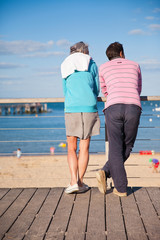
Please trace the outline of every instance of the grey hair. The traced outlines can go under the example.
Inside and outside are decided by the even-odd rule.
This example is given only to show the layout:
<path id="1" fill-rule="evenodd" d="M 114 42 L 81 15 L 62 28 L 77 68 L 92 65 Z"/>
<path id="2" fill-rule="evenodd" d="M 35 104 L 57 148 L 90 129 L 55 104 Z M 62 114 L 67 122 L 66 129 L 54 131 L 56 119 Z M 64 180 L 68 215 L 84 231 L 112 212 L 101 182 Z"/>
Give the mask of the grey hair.
<path id="1" fill-rule="evenodd" d="M 82 41 L 80 42 L 79 42 L 70 47 L 70 54 L 72 54 L 78 52 L 86 54 L 90 54 L 89 53 L 88 45 L 86 44 Z"/>

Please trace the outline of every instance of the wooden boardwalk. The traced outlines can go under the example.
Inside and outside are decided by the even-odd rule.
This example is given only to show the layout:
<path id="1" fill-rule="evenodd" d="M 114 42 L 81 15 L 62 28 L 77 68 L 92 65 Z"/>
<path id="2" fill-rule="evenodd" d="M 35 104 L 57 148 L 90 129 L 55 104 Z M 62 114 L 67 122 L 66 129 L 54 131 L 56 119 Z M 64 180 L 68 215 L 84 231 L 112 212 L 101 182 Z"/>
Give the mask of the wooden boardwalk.
<path id="1" fill-rule="evenodd" d="M 121 198 L 110 192 L 105 195 L 100 194 L 97 188 L 91 188 L 88 192 L 81 194 L 72 194 L 68 195 L 64 193 L 64 188 L 42 188 L 0 189 L 0 239 L 6 240 L 10 239 L 19 240 L 72 240 L 131 240 L 160 240 L 160 188 L 156 187 L 148 188 L 142 188 L 134 187 L 132 188 L 128 188 L 128 197 Z"/>

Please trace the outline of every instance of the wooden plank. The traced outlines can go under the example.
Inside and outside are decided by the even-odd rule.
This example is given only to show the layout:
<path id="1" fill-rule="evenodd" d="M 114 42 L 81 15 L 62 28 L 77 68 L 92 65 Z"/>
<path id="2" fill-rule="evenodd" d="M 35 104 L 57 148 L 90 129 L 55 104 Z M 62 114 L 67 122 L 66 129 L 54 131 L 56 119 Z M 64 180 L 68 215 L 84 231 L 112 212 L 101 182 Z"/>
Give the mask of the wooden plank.
<path id="1" fill-rule="evenodd" d="M 6 237 L 2 240 L 12 239 L 21 240 L 25 235 L 25 234 L 29 228 L 37 214 L 41 207 L 49 191 L 49 189 L 38 189 L 33 196 L 31 200 L 16 221 L 12 226 L 8 233 L 7 231 Z"/>
<path id="2" fill-rule="evenodd" d="M 67 227 L 67 226 L 71 212 L 74 202 L 75 198 L 75 194 L 67 194 L 63 193 L 62 197 L 55 214 L 50 225 L 46 235 L 45 240 L 55 239 L 58 240 L 63 240 L 64 238 Z"/>
<path id="3" fill-rule="evenodd" d="M 2 215 L 12 204 L 18 196 L 22 191 L 22 189 L 13 189 L 11 190 L 1 199 L 0 204 L 0 216 L 2 216 Z"/>
<path id="4" fill-rule="evenodd" d="M 92 188 L 91 192 L 91 196 L 89 212 L 88 219 L 87 231 L 86 236 L 86 240 L 91 240 L 89 239 L 95 240 L 99 239 L 104 240 L 106 240 L 105 225 L 105 212 L 104 195 L 102 194 L 100 194 L 99 190 L 96 188 Z"/>
<path id="5" fill-rule="evenodd" d="M 4 188 L 1 188 L 0 191 L 0 200 L 3 198 L 6 193 L 9 193 L 7 192 L 11 189 Z"/>
<path id="6" fill-rule="evenodd" d="M 87 231 L 86 236 L 86 240 L 106 240 L 106 233 L 104 231 L 102 232 L 97 231 L 95 235 L 95 232 L 90 232 L 88 233 Z"/>
<path id="7" fill-rule="evenodd" d="M 23 210 L 30 199 L 34 193 L 35 191 L 35 189 L 24 189 L 21 194 L 20 194 L 16 200 L 2 216 L 0 220 L 0 240 L 3 236 L 4 238 L 4 235 L 9 229 L 14 222 L 16 218 L 20 215 L 21 211 Z M 14 194 L 14 191 L 13 192 Z"/>
<path id="8" fill-rule="evenodd" d="M 90 196 L 90 190 L 85 193 L 79 194 L 77 194 L 71 217 L 67 231 L 65 240 L 80 240 L 84 239 L 85 235 L 87 220 L 88 208 Z"/>
<path id="9" fill-rule="evenodd" d="M 152 187 L 146 189 L 148 193 L 154 207 L 160 219 L 160 189 L 158 188 L 153 187 L 151 188 Z"/>
<path id="10" fill-rule="evenodd" d="M 110 192 L 111 193 L 107 193 L 106 198 L 106 216 L 107 234 L 107 240 L 111 240 L 116 239 L 121 240 L 125 240 L 126 238 L 125 230 L 124 225 L 122 214 L 121 206 L 119 197 Z"/>
<path id="11" fill-rule="evenodd" d="M 137 191 L 136 192 L 136 188 L 134 189 L 133 187 L 135 196 L 137 202 L 142 219 L 147 233 L 150 240 L 156 240 L 160 239 L 160 222 L 153 206 L 147 193 L 145 188 L 142 188 Z"/>
<path id="12" fill-rule="evenodd" d="M 84 240 L 85 238 L 85 233 L 79 232 L 67 232 L 66 235 L 65 240 Z"/>
<path id="13" fill-rule="evenodd" d="M 40 240 L 44 238 L 46 232 L 52 217 L 55 213 L 55 211 L 61 196 L 63 191 L 63 188 L 54 188 L 53 190 L 52 188 L 46 199 L 35 220 L 26 234 L 24 240 Z"/>
<path id="14" fill-rule="evenodd" d="M 63 189 L 56 188 L 51 190 L 49 188 L 45 189 L 13 189 L 7 192 L 2 190 L 2 198 L 0 203 L 3 202 L 2 213 L 0 220 L 0 239 L 6 240 L 11 239 L 22 240 L 20 239 L 35 240 L 51 240 L 55 239 L 60 240 L 64 239 L 67 240 L 78 240 L 105 239 L 105 222 L 104 218 L 105 212 L 105 204 L 103 194 L 100 194 L 97 188 L 93 188 L 86 193 L 80 194 L 74 194 L 68 195 L 63 193 Z M 159 240 L 160 233 L 159 208 L 160 201 L 159 194 L 160 188 L 133 188 L 134 195 L 129 187 L 129 194 L 127 198 L 120 198 L 111 193 L 107 193 L 106 198 L 106 220 L 107 240 L 120 239 L 136 240 L 139 239 Z M 127 237 L 126 238 L 125 229 L 127 233 Z"/>
<path id="15" fill-rule="evenodd" d="M 133 193 L 131 188 L 128 188 L 128 196 L 126 197 L 122 197 L 121 200 L 124 217 L 124 218 L 128 240 L 135 239 L 147 240 L 148 239 L 146 235 L 144 227 L 142 223 L 141 219 L 134 197 Z"/>

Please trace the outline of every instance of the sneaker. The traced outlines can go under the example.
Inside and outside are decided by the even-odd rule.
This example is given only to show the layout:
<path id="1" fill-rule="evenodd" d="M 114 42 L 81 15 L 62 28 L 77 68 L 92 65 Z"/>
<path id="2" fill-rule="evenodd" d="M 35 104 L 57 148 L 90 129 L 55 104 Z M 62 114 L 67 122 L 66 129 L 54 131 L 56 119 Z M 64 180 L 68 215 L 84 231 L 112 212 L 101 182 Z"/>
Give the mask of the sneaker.
<path id="1" fill-rule="evenodd" d="M 69 194 L 72 193 L 79 191 L 79 187 L 77 183 L 73 185 L 69 185 L 65 190 L 65 193 Z"/>
<path id="2" fill-rule="evenodd" d="M 120 197 L 126 197 L 127 196 L 127 192 L 122 193 L 117 191 L 117 189 L 115 187 L 113 190 L 113 193 L 119 196 Z"/>
<path id="3" fill-rule="evenodd" d="M 105 194 L 107 189 L 107 185 L 106 180 L 105 171 L 104 170 L 100 170 L 96 173 L 96 177 L 98 182 L 98 188 L 101 193 Z"/>
<path id="4" fill-rule="evenodd" d="M 79 190 L 78 193 L 82 193 L 87 191 L 91 188 L 89 186 L 83 183 L 83 185 L 81 186 L 79 186 Z"/>

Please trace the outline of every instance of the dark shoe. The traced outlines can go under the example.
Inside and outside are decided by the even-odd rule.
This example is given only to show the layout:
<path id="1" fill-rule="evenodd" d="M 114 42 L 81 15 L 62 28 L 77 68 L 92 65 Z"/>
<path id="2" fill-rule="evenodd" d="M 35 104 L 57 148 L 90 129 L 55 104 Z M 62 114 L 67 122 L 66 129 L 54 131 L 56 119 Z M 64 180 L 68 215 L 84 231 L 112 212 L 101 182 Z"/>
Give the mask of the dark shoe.
<path id="1" fill-rule="evenodd" d="M 88 185 L 83 183 L 83 184 L 84 185 L 80 186 L 79 187 L 78 193 L 83 193 L 89 190 L 90 189 Z"/>
<path id="2" fill-rule="evenodd" d="M 117 191 L 116 187 L 115 189 L 114 187 L 113 192 L 114 194 L 119 196 L 120 197 L 126 197 L 127 196 L 127 192 L 122 193 Z"/>
<path id="3" fill-rule="evenodd" d="M 100 170 L 96 173 L 96 177 L 98 182 L 98 188 L 101 193 L 105 194 L 107 189 L 107 185 L 106 180 L 105 171 L 104 170 Z"/>

